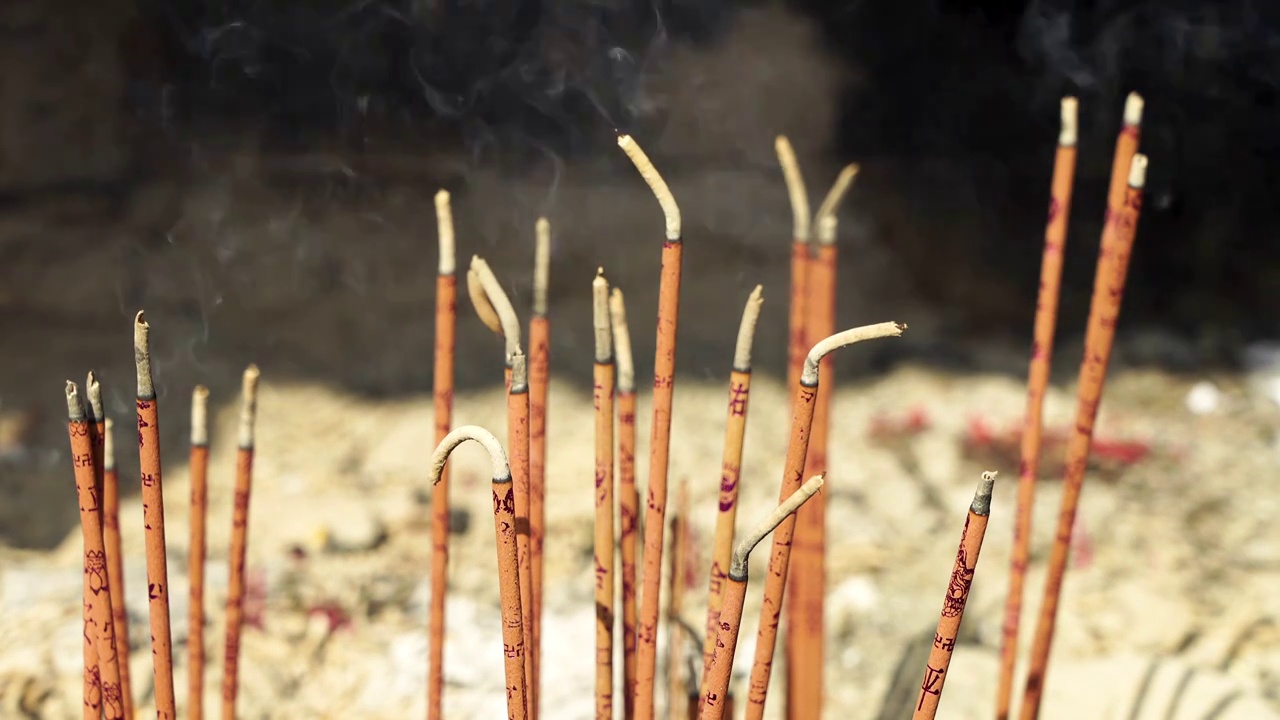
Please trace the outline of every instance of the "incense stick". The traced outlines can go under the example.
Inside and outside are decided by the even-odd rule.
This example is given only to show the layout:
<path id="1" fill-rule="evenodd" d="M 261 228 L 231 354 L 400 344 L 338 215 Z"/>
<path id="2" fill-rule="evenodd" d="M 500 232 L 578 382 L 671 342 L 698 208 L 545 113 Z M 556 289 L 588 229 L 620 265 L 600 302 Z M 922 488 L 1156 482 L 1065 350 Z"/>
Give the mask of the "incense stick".
<path id="1" fill-rule="evenodd" d="M 825 356 L 836 349 L 867 340 L 900 336 L 907 326 L 893 321 L 850 329 L 830 336 L 816 343 L 808 353 L 796 389 L 791 430 L 781 485 L 780 502 L 785 500 L 800 487 L 805 459 L 807 454 L 816 398 L 820 384 L 819 365 Z M 763 716 L 776 641 L 778 626 L 787 579 L 795 521 L 795 516 L 788 516 L 776 530 L 762 607 L 747 701 L 746 718 L 757 720 Z"/>
<path id="2" fill-rule="evenodd" d="M 248 515 L 252 485 L 252 466 L 255 448 L 255 427 L 257 403 L 257 390 L 260 373 L 256 366 L 250 364 L 242 375 L 242 401 L 238 429 L 238 445 L 236 457 L 236 472 L 229 560 L 230 569 L 228 587 L 222 685 L 222 720 L 231 720 L 236 717 L 236 702 L 238 694 L 239 651 L 243 618 L 243 606 L 245 591 L 245 568 L 247 553 Z"/>
<path id="3" fill-rule="evenodd" d="M 1029 554 L 1032 508 L 1040 461 L 1043 401 L 1049 378 L 1061 281 L 1063 259 L 1072 194 L 1076 157 L 1078 102 L 1073 96 L 1061 100 L 1061 124 L 1053 174 L 1031 351 L 1026 412 L 1022 437 L 1013 543 L 1010 562 L 1010 579 L 1005 608 L 996 712 L 998 720 L 1007 720 L 1010 710 L 1014 669 L 1016 661 L 1023 592 Z"/>
<path id="4" fill-rule="evenodd" d="M 652 191 L 664 214 L 666 236 L 663 246 L 657 325 L 647 508 L 644 529 L 644 567 L 637 633 L 637 657 L 635 715 L 640 720 L 653 720 L 662 560 L 667 491 L 676 345 L 681 277 L 682 244 L 680 211 L 666 183 L 638 144 L 629 135 L 620 135 L 618 143 Z"/>
<path id="5" fill-rule="evenodd" d="M 701 720 L 720 720 L 725 716 L 730 680 L 741 622 L 748 579 L 749 556 L 756 546 L 771 532 L 792 515 L 808 500 L 818 493 L 824 483 L 824 476 L 819 475 L 811 478 L 793 492 L 739 544 L 733 554 L 727 575 L 722 608 L 717 620 L 717 636 L 710 665 L 704 670 Z"/>
<path id="6" fill-rule="evenodd" d="M 595 691 L 597 720 L 612 720 L 613 672 L 614 597 L 616 589 L 614 578 L 614 491 L 613 424 L 614 364 L 609 307 L 609 286 L 600 268 L 592 284 L 594 344 L 594 380 L 593 397 L 595 448 L 594 491 L 595 520 L 594 531 L 594 562 L 596 617 L 596 680 Z"/>
<path id="7" fill-rule="evenodd" d="M 532 574 L 532 631 L 533 645 L 529 651 L 533 669 L 533 683 L 530 688 L 530 711 L 535 720 L 539 714 L 541 650 L 541 629 L 543 586 L 545 515 L 546 423 L 549 385 L 549 347 L 550 325 L 547 312 L 550 260 L 550 223 L 544 216 L 535 222 L 535 248 L 533 310 L 529 325 L 530 427 L 530 535 Z"/>
<path id="8" fill-rule="evenodd" d="M 478 426 L 463 426 L 451 431 L 437 447 L 431 459 L 430 480 L 433 486 L 439 481 L 449 455 L 459 445 L 469 439 L 480 443 L 489 454 L 493 470 L 492 487 L 501 608 L 501 617 L 508 716 L 509 720 L 527 720 L 527 689 L 525 683 L 525 651 L 515 527 L 515 502 L 511 470 L 505 451 L 492 434 Z"/>
<path id="9" fill-rule="evenodd" d="M 969 594 L 989 518 L 993 485 L 996 473 L 984 472 L 967 515 L 959 546 L 923 679 L 919 698 L 912 720 L 931 720 L 935 718 Z"/>
<path id="10" fill-rule="evenodd" d="M 624 720 L 632 720 L 634 712 L 636 665 L 635 661 L 637 609 L 636 604 L 636 570 L 639 506 L 635 467 L 636 430 L 635 426 L 636 396 L 634 368 L 623 293 L 616 287 L 611 290 L 610 313 L 615 350 L 616 372 L 618 455 L 619 534 L 621 575 L 624 700 Z"/>
<path id="11" fill-rule="evenodd" d="M 1104 227 L 1086 335 L 1084 359 L 1080 367 L 1076 420 L 1068 447 L 1064 486 L 1056 534 L 1050 554 L 1044 594 L 1036 632 L 1021 713 L 1022 720 L 1035 720 L 1038 716 L 1063 580 L 1069 555 L 1072 533 L 1090 451 L 1093 431 L 1105 381 L 1123 294 L 1130 256 L 1140 214 L 1148 162 L 1146 156 L 1135 153 L 1128 174 L 1128 184 L 1119 213 L 1110 214 Z"/>
<path id="12" fill-rule="evenodd" d="M 204 628 L 205 623 L 204 590 L 206 551 L 207 478 L 208 453 L 207 404 L 209 392 L 205 386 L 196 386 L 193 391 L 191 404 L 190 471 L 191 492 L 190 499 L 190 524 L 188 636 L 188 717 L 192 720 L 200 720 L 203 716 L 205 661 Z"/>
<path id="13" fill-rule="evenodd" d="M 159 717 L 176 718 L 170 621 L 169 595 L 159 434 L 158 403 L 154 390 L 149 342 L 149 328 L 143 312 L 139 310 L 134 321 L 134 346 L 137 381 L 136 401 L 148 586 L 150 626 L 153 665 L 155 706 Z"/>
<path id="14" fill-rule="evenodd" d="M 434 355 L 433 378 L 433 422 L 437 444 L 450 433 L 453 400 L 454 358 L 456 347 L 456 263 L 455 236 L 449 193 L 441 189 L 435 196 L 438 236 L 438 268 L 436 280 Z M 428 630 L 428 643 L 427 720 L 443 720 L 444 661 L 445 623 L 450 535 L 449 467 L 442 467 L 439 481 L 432 486 L 432 549 Z"/>
<path id="15" fill-rule="evenodd" d="M 670 576 L 667 614 L 668 642 L 667 648 L 668 690 L 668 715 L 671 720 L 687 720 L 687 702 L 683 708 L 681 701 L 687 697 L 687 684 L 683 675 L 681 659 L 684 655 L 683 609 L 686 587 L 684 570 L 690 559 L 691 549 L 689 545 L 688 518 L 689 514 L 688 479 L 683 476 L 678 487 L 675 511 L 671 519 L 672 549 L 669 568 Z"/>
<path id="16" fill-rule="evenodd" d="M 126 720 L 132 720 L 134 713 L 129 667 L 130 650 L 123 561 L 119 521 L 119 480 L 115 462 L 113 431 L 113 420 L 105 418 L 103 434 L 103 475 L 102 512 L 104 541 L 108 570 L 115 644 L 119 661 L 122 704 Z"/>

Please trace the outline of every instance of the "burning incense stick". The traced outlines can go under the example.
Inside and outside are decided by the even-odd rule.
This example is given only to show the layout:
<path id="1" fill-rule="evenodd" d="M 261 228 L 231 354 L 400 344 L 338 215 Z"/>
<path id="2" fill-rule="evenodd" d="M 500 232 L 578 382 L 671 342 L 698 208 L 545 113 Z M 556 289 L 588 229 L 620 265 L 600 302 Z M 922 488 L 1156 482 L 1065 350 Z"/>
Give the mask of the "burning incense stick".
<path id="1" fill-rule="evenodd" d="M 921 692 L 912 720 L 931 720 L 935 717 L 976 568 L 989 517 L 993 484 L 997 473 L 985 471 L 967 515 L 957 554 L 921 687 Z"/>
<path id="2" fill-rule="evenodd" d="M 233 720 L 236 716 L 236 703 L 238 692 L 238 667 L 245 588 L 245 567 L 247 551 L 248 515 L 252 483 L 252 466 L 255 444 L 255 426 L 257 402 L 257 390 L 260 373 L 256 366 L 250 365 L 242 375 L 242 406 L 239 420 L 235 486 L 229 560 L 230 569 L 226 607 L 226 630 L 222 687 L 222 720 Z"/>
<path id="3" fill-rule="evenodd" d="M 637 633 L 637 656 L 635 713 L 638 720 L 654 720 L 654 697 L 663 543 L 665 520 L 676 345 L 681 277 L 682 240 L 680 211 L 667 185 L 638 144 L 629 135 L 620 135 L 617 141 L 654 194 L 664 214 L 666 235 L 663 246 L 657 326 L 647 508 L 644 530 L 644 567 Z"/>
<path id="4" fill-rule="evenodd" d="M 699 695 L 704 697 L 707 692 L 706 679 L 715 645 L 725 580 L 732 554 L 740 475 L 751 382 L 751 353 L 755 329 L 762 303 L 762 286 L 757 285 L 750 295 L 743 312 L 737 338 L 730 381 L 717 517 L 715 526 L 710 574 L 707 615 L 703 651 L 703 680 Z"/>
<path id="5" fill-rule="evenodd" d="M 1030 361 L 1026 416 L 1022 437 L 1013 546 L 1010 563 L 1010 575 L 1002 637 L 1001 660 L 997 700 L 997 719 L 1006 720 L 1009 716 L 1023 595 L 1029 552 L 1032 506 L 1040 459 L 1043 400 L 1049 377 L 1060 289 L 1064 248 L 1071 201 L 1077 150 L 1077 99 L 1067 96 L 1061 102 L 1061 126 L 1054 168 Z"/>
<path id="6" fill-rule="evenodd" d="M 535 225 L 536 244 L 535 249 L 533 309 L 529 327 L 530 425 L 530 537 L 532 573 L 532 632 L 533 644 L 529 651 L 533 669 L 530 709 L 535 720 L 539 714 L 543 580 L 543 552 L 545 525 L 546 418 L 549 384 L 549 340 L 550 326 L 547 310 L 550 256 L 550 222 L 544 217 L 538 219 Z"/>
<path id="7" fill-rule="evenodd" d="M 632 720 L 634 715 L 636 632 L 637 613 L 635 592 L 636 588 L 637 525 L 639 514 L 639 500 L 635 480 L 635 457 L 636 435 L 635 422 L 636 400 L 634 369 L 623 292 L 615 287 L 610 296 L 610 314 L 615 348 L 618 428 L 618 455 L 620 540 L 622 625 L 624 682 L 624 720 Z"/>
<path id="8" fill-rule="evenodd" d="M 1095 422 L 1101 398 L 1121 305 L 1130 256 L 1140 215 L 1148 161 L 1145 155 L 1135 154 L 1128 173 L 1128 185 L 1120 211 L 1110 215 L 1104 227 L 1085 342 L 1085 352 L 1079 375 L 1078 403 L 1075 426 L 1068 447 L 1064 486 L 1056 534 L 1049 559 L 1044 595 L 1036 631 L 1021 713 L 1022 720 L 1035 720 L 1038 716 L 1063 579 L 1069 554 L 1073 528 L 1087 465 Z"/>
<path id="9" fill-rule="evenodd" d="M 900 336 L 907 326 L 893 321 L 850 329 L 830 336 L 815 344 L 807 355 L 796 389 L 791 434 L 787 451 L 781 486 L 780 501 L 784 501 L 800 487 L 805 459 L 807 454 L 816 398 L 819 393 L 819 366 L 822 359 L 836 349 L 867 340 Z M 746 718 L 758 720 L 763 714 L 771 672 L 779 619 L 787 580 L 793 535 L 796 523 L 795 516 L 788 516 L 776 530 L 766 583 L 747 701 Z"/>
<path id="10" fill-rule="evenodd" d="M 104 476 L 102 500 L 103 531 L 107 562 L 115 644 L 119 661 L 122 704 L 126 720 L 133 720 L 133 702 L 129 670 L 130 651 L 123 562 L 119 524 L 119 482 L 115 459 L 112 419 L 106 418 L 104 423 L 103 440 L 103 462 Z"/>
<path id="11" fill-rule="evenodd" d="M 689 511 L 688 480 L 685 476 L 679 483 L 675 512 L 671 519 L 672 547 L 669 570 L 670 574 L 667 616 L 668 638 L 668 715 L 671 720 L 687 720 L 687 703 L 683 702 L 688 695 L 682 660 L 685 653 L 684 647 L 685 639 L 682 619 L 686 581 L 685 566 L 689 563 L 690 555 L 688 523 Z"/>
<path id="12" fill-rule="evenodd" d="M 159 436 L 158 404 L 153 385 L 149 341 L 149 328 L 143 312 L 138 311 L 134 325 L 134 344 L 137 385 L 136 401 L 148 586 L 150 626 L 153 664 L 155 705 L 160 718 L 176 718 L 173 672 L 163 498 Z"/>
<path id="13" fill-rule="evenodd" d="M 205 614 L 204 609 L 204 590 L 206 546 L 207 482 L 208 449 L 207 405 L 209 391 L 205 386 L 197 386 L 192 393 L 191 419 L 190 479 L 191 483 L 189 576 L 190 582 L 188 628 L 188 717 L 192 720 L 200 720 L 203 715 L 205 660 L 204 637 Z"/>
<path id="14" fill-rule="evenodd" d="M 775 149 L 783 172 L 793 216 L 793 234 L 792 241 L 787 386 L 792 388 L 798 380 L 807 350 L 810 344 L 805 337 L 805 303 L 807 288 L 807 271 L 810 254 L 810 209 L 808 196 L 792 146 L 786 136 L 778 136 L 775 141 Z"/>
<path id="15" fill-rule="evenodd" d="M 820 717 L 823 697 L 826 505 L 825 496 L 819 495 L 797 512 L 794 537 L 795 572 L 792 578 L 788 603 L 787 684 L 788 717 L 812 720 Z M 837 248 L 835 244 L 838 208 L 858 172 L 858 165 L 851 164 L 845 167 L 835 180 L 817 214 L 817 245 L 806 270 L 807 294 L 805 302 L 805 337 L 810 338 L 827 337 L 836 331 Z M 820 366 L 821 383 L 827 390 L 817 398 L 804 477 L 826 472 L 831 398 L 834 392 L 831 361 L 828 357 Z"/>
<path id="16" fill-rule="evenodd" d="M 101 386 L 93 370 L 87 373 L 85 392 L 88 401 L 89 423 L 89 435 L 94 455 L 95 481 L 95 490 L 99 498 L 102 497 L 104 478 L 104 451 L 105 415 L 101 394 Z M 100 504 L 99 509 L 100 518 L 103 512 Z"/>
<path id="17" fill-rule="evenodd" d="M 527 689 L 525 683 L 525 652 L 515 527 L 515 503 L 511 469 L 503 448 L 491 433 L 477 426 L 462 426 L 449 433 L 436 449 L 431 459 L 430 478 L 432 485 L 439 481 L 449 455 L 458 445 L 470 439 L 481 444 L 489 454 L 493 468 L 492 487 L 501 608 L 501 615 L 508 714 L 509 720 L 527 720 Z"/>
<path id="18" fill-rule="evenodd" d="M 704 672 L 701 716 L 701 720 L 720 720 L 725 717 L 726 703 L 747 588 L 749 555 L 761 541 L 819 491 L 824 483 L 824 475 L 818 475 L 811 478 L 792 493 L 748 536 L 742 540 L 734 552 L 729 567 L 721 611 L 717 618 L 717 638 L 714 646 L 712 662 Z"/>
<path id="19" fill-rule="evenodd" d="M 435 345 L 433 375 L 434 425 L 437 444 L 450 432 L 453 399 L 454 359 L 456 343 L 456 265 L 455 238 L 449 192 L 442 190 L 435 195 L 438 233 L 438 271 L 436 281 Z M 432 550 L 428 630 L 429 658 L 427 720 L 443 720 L 445 611 L 448 580 L 450 513 L 448 465 L 442 467 L 439 481 L 432 488 Z"/>
<path id="20" fill-rule="evenodd" d="M 78 389 L 72 381 L 66 381 L 66 396 L 68 415 L 68 428 L 80 514 L 84 554 L 84 639 L 85 681 L 84 718 L 116 720 L 124 717 L 108 572 L 101 522 L 101 508 L 98 500 L 97 479 L 90 425 Z"/>
<path id="21" fill-rule="evenodd" d="M 592 284 L 595 359 L 594 366 L 595 468 L 594 475 L 595 526 L 594 543 L 596 620 L 596 720 L 612 720 L 613 674 L 614 595 L 616 590 L 614 578 L 614 491 L 613 424 L 614 364 L 609 307 L 609 286 L 600 268 Z"/>

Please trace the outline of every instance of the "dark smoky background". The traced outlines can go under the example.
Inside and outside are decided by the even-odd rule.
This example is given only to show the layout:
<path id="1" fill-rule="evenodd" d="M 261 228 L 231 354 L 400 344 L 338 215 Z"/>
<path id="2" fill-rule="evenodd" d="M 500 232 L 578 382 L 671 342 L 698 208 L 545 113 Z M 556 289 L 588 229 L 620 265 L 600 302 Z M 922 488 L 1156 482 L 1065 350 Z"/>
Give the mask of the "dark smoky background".
<path id="1" fill-rule="evenodd" d="M 1274 205 L 1280 70 L 1280 6 L 1266 2 L 866 1 L 769 3 L 704 0 L 529 1 L 352 0 L 9 0 L 0 11 L 0 236 L 1 412 L 0 537 L 23 546 L 61 540 L 76 511 L 66 503 L 60 382 L 99 369 L 113 417 L 132 415 L 131 318 L 138 308 L 149 313 L 169 454 L 183 452 L 190 387 L 202 381 L 221 399 L 233 397 L 243 364 L 257 361 L 270 381 L 319 381 L 348 392 L 382 396 L 421 395 L 430 391 L 437 233 L 431 197 L 441 186 L 453 192 L 461 267 L 474 252 L 488 259 L 527 319 L 535 218 L 545 213 L 553 223 L 553 370 L 567 377 L 589 377 L 590 282 L 598 264 L 627 294 L 639 374 L 650 371 L 663 220 L 657 204 L 615 144 L 616 131 L 634 133 L 671 185 L 684 212 L 686 245 L 678 369 L 686 377 L 723 378 L 742 303 L 755 283 L 764 283 L 766 302 L 756 353 L 761 372 L 782 374 L 791 215 L 773 148 L 775 134 L 788 134 L 797 149 L 815 207 L 843 163 L 858 161 L 863 170 L 841 214 L 841 327 L 893 319 L 910 323 L 909 337 L 840 356 L 845 377 L 884 369 L 907 358 L 952 368 L 1025 372 L 1060 97 L 1075 93 L 1081 100 L 1081 141 L 1059 331 L 1061 379 L 1073 377 L 1087 309 L 1111 156 L 1125 95 L 1135 89 L 1147 98 L 1142 147 L 1151 159 L 1149 191 L 1125 300 L 1117 362 L 1155 364 L 1181 371 L 1236 362 L 1246 344 L 1275 335 L 1280 281 Z M 460 301 L 458 382 L 462 390 L 494 383 L 502 347 Z"/>

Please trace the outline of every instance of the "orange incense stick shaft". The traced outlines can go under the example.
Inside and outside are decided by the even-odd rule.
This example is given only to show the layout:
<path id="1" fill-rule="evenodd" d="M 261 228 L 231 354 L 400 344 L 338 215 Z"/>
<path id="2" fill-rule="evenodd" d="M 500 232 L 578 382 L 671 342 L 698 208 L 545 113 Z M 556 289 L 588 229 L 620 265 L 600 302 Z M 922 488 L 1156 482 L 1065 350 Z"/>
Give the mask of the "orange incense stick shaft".
<path id="1" fill-rule="evenodd" d="M 596 680 L 595 691 L 597 720 L 612 720 L 613 674 L 614 597 L 616 590 L 614 575 L 614 491 L 613 422 L 614 366 L 611 359 L 604 361 L 597 360 L 594 366 L 595 465 L 594 476 L 594 495 L 595 509 L 594 542 L 596 621 Z"/>
<path id="2" fill-rule="evenodd" d="M 532 632 L 533 644 L 529 651 L 533 667 L 533 683 L 531 687 L 531 712 L 536 719 L 538 715 L 538 699 L 540 695 L 541 629 L 543 585 L 545 518 L 546 426 L 549 386 L 549 319 L 543 315 L 534 315 L 530 322 L 529 339 L 530 347 L 529 370 L 530 388 L 529 457 L 530 479 L 530 540 L 532 572 Z"/>
<path id="3" fill-rule="evenodd" d="M 1101 399 L 1121 304 L 1132 247 L 1140 215 L 1147 162 L 1144 155 L 1134 155 L 1128 176 L 1129 182 L 1120 210 L 1109 214 L 1104 227 L 1085 342 L 1085 356 L 1080 369 L 1076 423 L 1069 442 L 1062 500 L 1055 538 L 1050 554 L 1043 599 L 1032 650 L 1031 662 L 1021 712 L 1022 720 L 1035 720 L 1038 716 L 1063 580 L 1069 555 L 1072 532 L 1089 456 L 1094 426 Z"/>
<path id="4" fill-rule="evenodd" d="M 793 387 L 798 383 L 805 356 L 811 344 L 810 339 L 806 332 L 808 277 L 810 254 L 809 242 L 796 240 L 791 244 L 791 281 L 789 305 L 789 321 L 787 379 L 788 387 Z"/>
<path id="5" fill-rule="evenodd" d="M 524 639 L 525 685 L 532 700 L 533 664 L 529 651 L 533 646 L 532 632 L 533 628 L 532 575 L 529 526 L 529 399 L 527 375 L 521 371 L 521 377 L 511 381 L 508 396 L 508 432 L 515 503 L 519 585 L 522 613 L 522 630 Z M 525 362 L 522 355 L 517 362 Z"/>
<path id="6" fill-rule="evenodd" d="M 689 564 L 691 552 L 688 519 L 688 478 L 683 478 L 680 483 L 676 503 L 676 510 L 672 520 L 672 554 L 669 567 L 670 577 L 670 591 L 667 616 L 668 634 L 668 714 L 671 720 L 683 720 L 682 711 L 687 711 L 686 703 L 681 702 L 688 696 L 683 671 L 684 646 L 686 638 L 681 625 L 686 584 L 685 566 Z"/>
<path id="7" fill-rule="evenodd" d="M 1033 502 L 1040 461 L 1043 401 L 1049 378 L 1060 290 L 1063 260 L 1076 162 L 1076 100 L 1067 97 L 1062 104 L 1062 132 L 1056 152 L 1031 350 L 1026 411 L 1022 437 L 1013 543 L 1010 564 L 1010 577 L 1002 635 L 1001 660 L 997 700 L 997 719 L 1004 720 L 1009 717 L 1025 578 L 1028 563 Z"/>
<path id="8" fill-rule="evenodd" d="M 634 717 L 636 633 L 637 610 L 636 603 L 636 562 L 637 558 L 639 497 L 636 485 L 635 464 L 636 430 L 635 426 L 636 394 L 619 389 L 617 400 L 618 426 L 618 454 L 621 580 L 622 600 L 622 619 L 624 695 L 624 719 L 630 720 Z"/>
<path id="9" fill-rule="evenodd" d="M 252 365 L 244 372 L 236 467 L 231 536 L 229 554 L 229 573 L 224 650 L 224 662 L 221 692 L 223 720 L 235 720 L 238 691 L 238 669 L 245 589 L 248 534 L 248 517 L 252 486 L 252 468 L 255 449 L 254 436 L 254 424 L 256 413 L 256 396 L 259 371 Z"/>
<path id="10" fill-rule="evenodd" d="M 103 534 L 108 566 L 108 573 L 116 648 L 119 661 L 122 704 L 126 720 L 133 720 L 133 704 L 128 662 L 130 652 L 125 594 L 125 581 L 119 521 L 119 477 L 115 466 L 112 422 L 108 420 L 104 424 L 104 450 L 103 455 L 104 475 L 102 501 Z"/>
<path id="11" fill-rule="evenodd" d="M 190 526 L 188 636 L 188 718 L 199 720 L 203 717 L 205 659 L 204 627 L 205 623 L 204 592 L 206 539 L 208 439 L 207 430 L 207 405 L 208 389 L 198 386 L 193 392 L 190 461 Z"/>
<path id="12" fill-rule="evenodd" d="M 996 473 L 983 473 L 982 482 L 969 509 L 934 638 L 913 720 L 933 720 L 937 710 L 976 568 L 989 517 L 992 487 Z"/>
<path id="13" fill-rule="evenodd" d="M 438 482 L 432 487 L 432 551 L 430 589 L 431 594 L 428 623 L 429 655 L 428 690 L 428 720 L 443 720 L 445 611 L 447 598 L 450 523 L 449 470 L 445 464 Z M 456 327 L 456 276 L 451 270 L 437 274 L 436 293 L 435 346 L 433 375 L 434 427 L 437 444 L 450 432 L 453 400 L 453 386 Z"/>

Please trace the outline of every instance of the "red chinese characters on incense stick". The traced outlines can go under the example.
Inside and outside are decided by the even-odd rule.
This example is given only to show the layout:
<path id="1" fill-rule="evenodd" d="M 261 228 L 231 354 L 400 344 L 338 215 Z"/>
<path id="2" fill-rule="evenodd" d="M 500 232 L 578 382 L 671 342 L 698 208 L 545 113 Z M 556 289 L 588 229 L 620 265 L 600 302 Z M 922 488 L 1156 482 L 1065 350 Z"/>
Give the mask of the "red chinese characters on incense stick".
<path id="1" fill-rule="evenodd" d="M 122 703 L 126 720 L 133 720 L 133 701 L 128 669 L 130 652 L 125 594 L 124 570 L 119 525 L 119 480 L 115 462 L 113 421 L 108 418 L 104 421 L 103 442 L 103 458 L 104 478 L 102 495 L 104 540 L 107 557 L 114 635 L 119 661 Z"/>
<path id="2" fill-rule="evenodd" d="M 85 679 L 84 718 L 117 720 L 125 716 L 119 676 L 119 659 L 116 646 L 107 563 L 102 528 L 93 443 L 89 423 L 77 386 L 69 380 L 66 384 L 66 398 L 68 413 L 68 427 L 81 523 L 84 557 L 84 641 Z"/>
<path id="3" fill-rule="evenodd" d="M 995 472 L 984 472 L 966 518 L 955 563 L 950 578 L 941 614 L 924 674 L 919 698 L 912 720 L 931 720 L 935 717 L 962 620 L 988 522 Z"/>
<path id="4" fill-rule="evenodd" d="M 796 389 L 791 430 L 781 485 L 780 500 L 784 501 L 801 486 L 802 473 L 807 453 L 816 397 L 819 392 L 819 364 L 825 356 L 836 349 L 867 340 L 900 336 L 907 326 L 894 321 L 845 330 L 815 344 L 808 354 Z M 788 516 L 776 529 L 760 617 L 756 648 L 749 685 L 746 718 L 757 720 L 763 716 L 790 560 L 791 546 L 795 525 L 795 516 Z"/>
<path id="5" fill-rule="evenodd" d="M 544 216 L 535 223 L 535 251 L 533 305 L 529 328 L 529 405 L 530 541 L 532 573 L 531 583 L 532 599 L 532 646 L 529 650 L 533 679 L 530 689 L 530 712 L 535 720 L 539 714 L 541 650 L 542 586 L 544 562 L 543 553 L 545 529 L 546 422 L 549 385 L 549 341 L 550 327 L 547 302 L 550 258 L 550 223 Z"/>
<path id="6" fill-rule="evenodd" d="M 1118 212 L 1109 212 L 1104 227 L 1085 342 L 1085 355 L 1080 368 L 1076 423 L 1068 445 L 1063 494 L 1056 532 L 1049 559 L 1044 594 L 1032 649 L 1031 661 L 1020 715 L 1023 720 L 1035 720 L 1038 716 L 1063 580 L 1070 550 L 1071 537 L 1090 450 L 1093 432 L 1114 339 L 1132 247 L 1140 215 L 1147 168 L 1147 157 L 1136 153 L 1131 160 L 1126 189 Z"/>
<path id="7" fill-rule="evenodd" d="M 149 327 L 141 310 L 135 317 L 134 342 L 137 388 L 136 403 L 141 476 L 141 493 L 143 505 L 150 625 L 153 664 L 155 704 L 158 720 L 177 720 L 174 690 L 169 598 L 159 435 L 158 406 L 153 384 L 149 340 Z"/>
<path id="8" fill-rule="evenodd" d="M 596 622 L 596 661 L 595 704 L 597 720 L 612 720 L 613 674 L 614 597 L 616 589 L 614 578 L 614 480 L 613 425 L 614 366 L 609 307 L 609 287 L 601 268 L 592 284 L 594 344 L 593 397 L 595 451 L 594 486 L 593 490 L 595 513 L 594 536 L 594 563 Z"/>
<path id="9" fill-rule="evenodd" d="M 666 508 L 676 346 L 681 278 L 682 243 L 680 211 L 667 185 L 638 144 L 628 134 L 618 137 L 618 144 L 632 162 L 659 202 L 665 221 L 665 239 L 663 244 L 656 340 L 648 493 L 644 533 L 642 592 L 638 607 L 635 717 L 641 720 L 653 720 L 662 560 Z"/>
<path id="10" fill-rule="evenodd" d="M 687 575 L 685 571 L 693 551 L 690 546 L 688 477 L 682 477 L 678 488 L 675 509 L 671 521 L 671 540 L 672 550 L 669 567 L 669 595 L 666 619 L 668 630 L 667 660 L 668 678 L 668 717 L 672 720 L 687 720 L 687 701 L 689 694 L 684 672 L 686 668 L 682 661 L 685 656 L 685 627 L 682 620 Z"/>
<path id="11" fill-rule="evenodd" d="M 203 716 L 205 661 L 204 627 L 205 623 L 204 593 L 206 542 L 208 440 L 207 407 L 209 392 L 203 385 L 193 389 L 191 411 L 190 480 L 191 485 L 190 508 L 189 600 L 188 617 L 188 717 L 192 720 L 200 720 Z"/>
<path id="12" fill-rule="evenodd" d="M 714 646 L 712 661 L 704 672 L 700 719 L 705 720 L 721 720 L 726 716 L 728 691 L 742 616 L 748 579 L 749 555 L 764 538 L 820 490 L 825 478 L 820 475 L 809 479 L 782 502 L 779 507 L 739 544 L 732 557 L 727 575 L 722 607 L 717 619 L 717 636 Z"/>
<path id="13" fill-rule="evenodd" d="M 1010 577 L 1002 636 L 1001 660 L 997 700 L 997 719 L 1004 720 L 1009 717 L 1024 585 L 1029 554 L 1031 515 L 1040 457 L 1043 401 L 1049 377 L 1056 322 L 1064 253 L 1077 153 L 1077 101 L 1073 96 L 1061 100 L 1061 127 L 1055 159 L 1030 360 L 1026 417 L 1023 429 L 1013 544 L 1010 563 Z"/>
<path id="14" fill-rule="evenodd" d="M 431 459 L 430 480 L 433 485 L 438 482 L 449 455 L 457 446 L 470 439 L 481 444 L 490 455 L 493 471 L 492 481 L 495 533 L 496 538 L 508 720 L 527 720 L 527 694 L 525 684 L 525 652 L 518 570 L 515 524 L 515 503 L 511 472 L 506 454 L 494 436 L 482 428 L 475 426 L 462 426 L 449 433 L 436 449 Z"/>
<path id="15" fill-rule="evenodd" d="M 233 720 L 236 716 L 236 703 L 238 692 L 238 669 L 245 589 L 245 571 L 248 536 L 248 515 L 252 484 L 252 468 L 255 446 L 255 428 L 259 371 L 256 366 L 250 365 L 242 375 L 242 403 L 239 421 L 231 536 L 229 556 L 229 573 L 222 686 L 222 720 Z"/>
<path id="16" fill-rule="evenodd" d="M 450 432 L 453 398 L 453 376 L 456 330 L 456 263 L 455 240 L 449 193 L 441 189 L 435 196 L 438 232 L 438 269 L 436 286 L 435 342 L 433 375 L 434 425 L 437 444 Z M 427 720 L 443 720 L 445 610 L 448 579 L 450 512 L 448 469 L 446 465 L 441 468 L 440 480 L 432 486 L 432 549 L 428 630 L 428 647 Z"/>
<path id="17" fill-rule="evenodd" d="M 636 486 L 635 459 L 636 435 L 635 421 L 636 405 L 635 378 L 629 331 L 627 324 L 624 297 L 620 289 L 613 288 L 610 299 L 610 314 L 615 349 L 618 452 L 619 555 L 620 559 L 624 690 L 624 720 L 632 720 L 634 714 L 636 634 L 637 611 L 636 604 L 636 565 L 638 537 L 639 498 Z"/>

